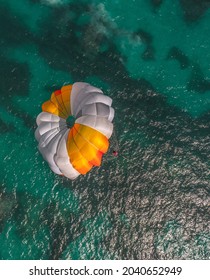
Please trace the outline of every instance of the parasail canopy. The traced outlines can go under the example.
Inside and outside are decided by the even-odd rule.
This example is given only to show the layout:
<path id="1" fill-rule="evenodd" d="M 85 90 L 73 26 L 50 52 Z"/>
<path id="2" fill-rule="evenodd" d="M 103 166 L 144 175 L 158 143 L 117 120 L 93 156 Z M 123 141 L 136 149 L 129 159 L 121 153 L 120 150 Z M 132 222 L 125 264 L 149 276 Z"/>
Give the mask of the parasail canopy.
<path id="1" fill-rule="evenodd" d="M 71 85 L 65 85 L 59 90 L 53 92 L 50 99 L 42 104 L 42 111 L 37 117 L 36 122 L 38 126 L 35 132 L 35 137 L 39 143 L 38 148 L 43 157 L 48 163 L 52 171 L 56 174 L 63 175 L 73 180 L 81 174 L 86 174 L 94 166 L 100 166 L 103 154 L 107 152 L 109 145 L 108 139 L 112 136 L 113 128 L 112 121 L 114 117 L 114 109 L 111 107 L 112 99 L 104 94 L 99 88 L 94 87 L 87 83 L 78 82 Z"/>

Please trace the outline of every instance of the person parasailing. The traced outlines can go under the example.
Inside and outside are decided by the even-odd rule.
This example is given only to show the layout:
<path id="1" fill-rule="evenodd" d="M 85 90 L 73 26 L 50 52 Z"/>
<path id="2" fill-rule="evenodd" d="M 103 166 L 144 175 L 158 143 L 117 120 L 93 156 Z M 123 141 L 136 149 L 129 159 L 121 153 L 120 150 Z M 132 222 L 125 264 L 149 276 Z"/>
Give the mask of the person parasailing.
<path id="1" fill-rule="evenodd" d="M 113 149 L 112 155 L 116 157 L 118 156 L 118 151 L 114 150 Z"/>

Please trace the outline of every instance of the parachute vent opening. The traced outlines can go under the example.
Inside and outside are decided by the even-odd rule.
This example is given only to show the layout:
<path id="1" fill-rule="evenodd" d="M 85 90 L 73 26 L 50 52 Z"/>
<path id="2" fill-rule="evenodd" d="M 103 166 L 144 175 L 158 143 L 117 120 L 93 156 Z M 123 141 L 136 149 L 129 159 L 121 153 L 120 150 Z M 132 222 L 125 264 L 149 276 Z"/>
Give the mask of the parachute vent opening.
<path id="1" fill-rule="evenodd" d="M 72 128 L 74 126 L 75 122 L 75 117 L 72 115 L 71 115 L 66 119 L 66 123 L 68 128 Z"/>

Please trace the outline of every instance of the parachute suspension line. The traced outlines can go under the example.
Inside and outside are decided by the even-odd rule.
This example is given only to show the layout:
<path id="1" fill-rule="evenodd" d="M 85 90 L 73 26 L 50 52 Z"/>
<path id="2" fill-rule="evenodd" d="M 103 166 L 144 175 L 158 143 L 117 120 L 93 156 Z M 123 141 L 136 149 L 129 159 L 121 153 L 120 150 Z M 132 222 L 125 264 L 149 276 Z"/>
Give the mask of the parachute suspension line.
<path id="1" fill-rule="evenodd" d="M 115 128 L 113 128 L 113 142 L 115 151 L 117 151 L 118 153 L 119 149 L 119 143 L 117 138 L 117 134 L 116 133 Z"/>
<path id="2" fill-rule="evenodd" d="M 108 155 L 108 157 L 106 157 L 105 162 L 112 161 L 113 159 L 117 159 L 118 158 L 119 146 L 119 145 L 116 132 L 114 126 L 113 129 L 112 135 L 110 139 L 111 155 Z"/>
<path id="3" fill-rule="evenodd" d="M 114 148 L 113 154 L 116 158 L 116 156 L 120 156 L 119 155 L 118 153 L 120 148 L 116 132 L 116 131 L 113 127 L 113 140 L 114 144 L 113 142 Z M 121 154 L 120 155 L 123 159 L 124 158 L 127 162 L 129 159 L 127 157 Z"/>

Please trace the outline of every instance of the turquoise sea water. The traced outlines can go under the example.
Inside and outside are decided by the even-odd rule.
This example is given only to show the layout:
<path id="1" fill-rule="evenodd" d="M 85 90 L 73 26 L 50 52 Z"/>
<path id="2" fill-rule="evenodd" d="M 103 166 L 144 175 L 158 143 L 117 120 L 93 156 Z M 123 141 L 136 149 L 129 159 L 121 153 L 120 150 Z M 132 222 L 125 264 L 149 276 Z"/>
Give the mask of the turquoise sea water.
<path id="1" fill-rule="evenodd" d="M 0 0 L 0 95 L 1 99 L 0 113 L 0 259 L 210 259 L 210 252 L 210 62 L 210 0 L 130 0 L 124 1 L 74 0 Z M 52 91 L 72 82 L 85 81 L 99 87 L 112 98 L 115 111 L 115 128 L 120 150 L 118 159 L 112 158 L 111 151 L 104 158 L 102 166 L 79 178 L 73 182 L 52 173 L 38 152 L 34 132 L 36 128 L 36 116 L 41 112 L 41 104 L 48 99 Z M 112 138 L 111 148 L 117 144 Z"/>

